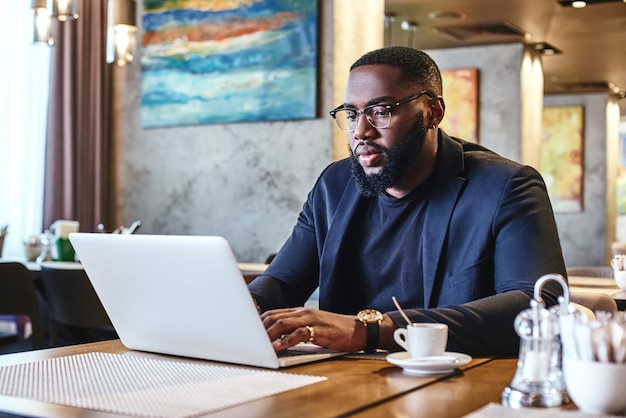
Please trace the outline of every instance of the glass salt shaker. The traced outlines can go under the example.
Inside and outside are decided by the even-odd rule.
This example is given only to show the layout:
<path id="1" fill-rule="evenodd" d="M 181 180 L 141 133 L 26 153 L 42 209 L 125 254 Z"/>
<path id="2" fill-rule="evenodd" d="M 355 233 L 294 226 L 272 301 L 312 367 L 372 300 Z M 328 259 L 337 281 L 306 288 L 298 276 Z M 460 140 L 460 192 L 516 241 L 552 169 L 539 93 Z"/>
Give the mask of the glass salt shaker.
<path id="1" fill-rule="evenodd" d="M 39 264 L 46 261 L 50 261 L 54 260 L 52 252 L 52 236 L 49 230 L 46 230 L 42 236 L 42 245 L 41 247 L 42 249 L 40 254 L 35 261 Z"/>
<path id="2" fill-rule="evenodd" d="M 565 298 L 559 297 L 561 311 L 569 305 L 569 298 L 567 286 L 561 275 L 551 275 L 541 277 L 535 285 L 535 298 L 530 301 L 530 308 L 521 312 L 514 321 L 515 330 L 520 337 L 520 350 L 517 365 L 517 369 L 511 384 L 504 389 L 502 396 L 502 404 L 515 408 L 526 407 L 557 407 L 569 402 L 562 371 L 562 347 L 560 338 L 559 311 L 554 309 L 547 310 L 541 296 L 541 288 L 547 280 L 557 280 L 564 288 Z"/>

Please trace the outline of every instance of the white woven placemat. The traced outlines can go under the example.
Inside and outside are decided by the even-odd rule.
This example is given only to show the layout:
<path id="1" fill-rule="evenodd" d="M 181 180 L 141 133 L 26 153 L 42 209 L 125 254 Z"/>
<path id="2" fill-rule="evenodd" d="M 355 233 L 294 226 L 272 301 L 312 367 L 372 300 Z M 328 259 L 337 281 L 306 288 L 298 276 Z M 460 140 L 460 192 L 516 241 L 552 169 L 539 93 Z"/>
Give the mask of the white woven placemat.
<path id="1" fill-rule="evenodd" d="M 132 356 L 95 352 L 8 366 L 0 367 L 0 394 L 83 408 L 143 417 L 190 417 L 205 414 L 322 381 L 327 378 L 271 371 L 179 362 Z"/>

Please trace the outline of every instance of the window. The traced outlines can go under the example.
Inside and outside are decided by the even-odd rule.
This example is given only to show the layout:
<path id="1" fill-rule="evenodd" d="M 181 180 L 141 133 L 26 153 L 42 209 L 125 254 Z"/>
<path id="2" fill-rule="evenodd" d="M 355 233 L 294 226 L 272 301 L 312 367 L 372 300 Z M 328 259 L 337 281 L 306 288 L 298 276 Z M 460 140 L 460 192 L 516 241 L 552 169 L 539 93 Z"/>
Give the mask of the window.
<path id="1" fill-rule="evenodd" d="M 23 242 L 28 236 L 41 233 L 43 206 L 44 159 L 50 60 L 50 47 L 45 44 L 36 44 L 32 43 L 33 13 L 29 1 L 3 1 L 3 10 L 0 14 L 0 26 L 4 35 L 0 38 L 0 50 L 3 64 L 0 69 L 0 154 L 0 225 L 9 224 L 8 233 L 4 240 L 3 258 L 24 258 Z"/>

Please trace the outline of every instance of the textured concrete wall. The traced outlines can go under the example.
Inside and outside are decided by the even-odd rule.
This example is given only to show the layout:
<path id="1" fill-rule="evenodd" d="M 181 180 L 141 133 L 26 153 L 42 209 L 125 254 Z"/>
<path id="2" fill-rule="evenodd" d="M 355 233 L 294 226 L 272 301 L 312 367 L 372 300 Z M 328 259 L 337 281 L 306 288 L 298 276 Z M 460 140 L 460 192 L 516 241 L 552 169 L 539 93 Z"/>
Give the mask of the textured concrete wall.
<path id="1" fill-rule="evenodd" d="M 238 260 L 248 262 L 262 262 L 268 254 L 277 251 L 289 234 L 309 190 L 324 167 L 331 161 L 332 123 L 327 111 L 331 109 L 332 81 L 332 31 L 329 24 L 332 20 L 331 0 L 323 0 L 320 37 L 319 118 L 312 120 L 191 126 L 160 129 L 142 129 L 140 125 L 140 65 L 114 69 L 114 159 L 112 167 L 115 223 L 127 225 L 137 218 L 143 222 L 140 233 L 208 235 L 222 235 L 230 241 Z"/>

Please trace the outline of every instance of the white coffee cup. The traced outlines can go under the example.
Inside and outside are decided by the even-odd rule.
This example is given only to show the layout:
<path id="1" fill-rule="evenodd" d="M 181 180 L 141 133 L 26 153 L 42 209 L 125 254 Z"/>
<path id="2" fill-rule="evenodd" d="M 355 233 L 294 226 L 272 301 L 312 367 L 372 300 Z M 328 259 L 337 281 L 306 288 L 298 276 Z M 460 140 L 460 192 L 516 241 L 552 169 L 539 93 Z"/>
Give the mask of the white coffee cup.
<path id="1" fill-rule="evenodd" d="M 404 328 L 399 328 L 395 330 L 393 335 L 396 343 L 405 349 L 414 358 L 443 355 L 446 348 L 448 336 L 448 325 L 439 323 L 413 323 Z"/>

